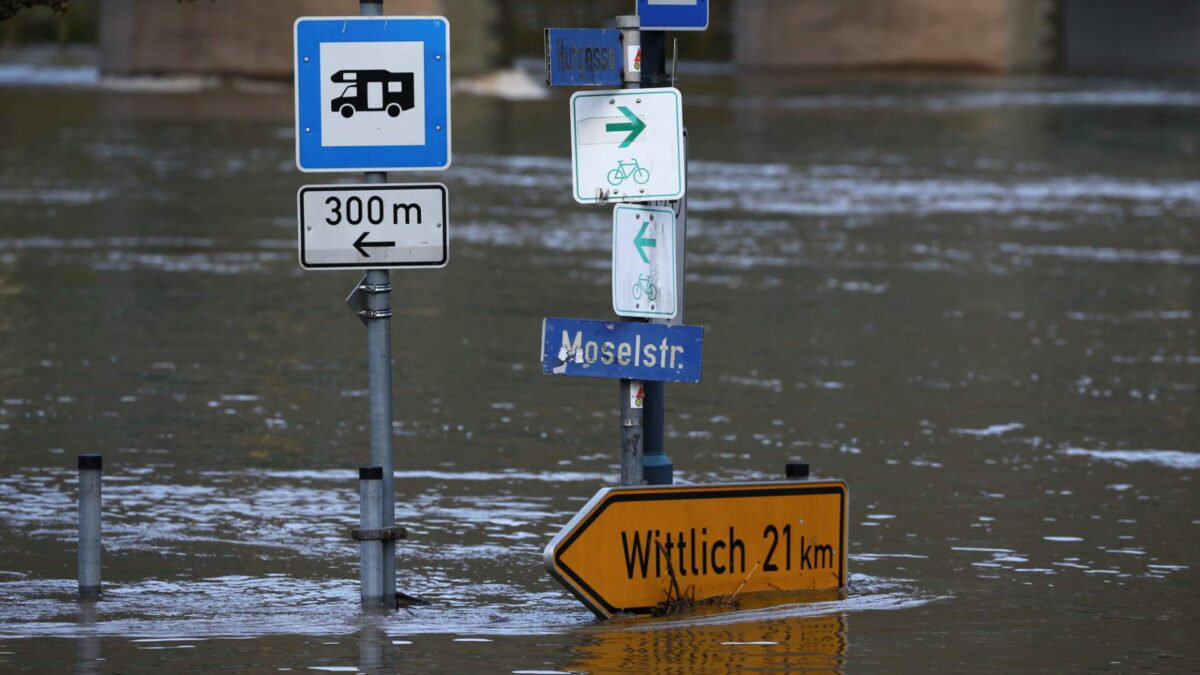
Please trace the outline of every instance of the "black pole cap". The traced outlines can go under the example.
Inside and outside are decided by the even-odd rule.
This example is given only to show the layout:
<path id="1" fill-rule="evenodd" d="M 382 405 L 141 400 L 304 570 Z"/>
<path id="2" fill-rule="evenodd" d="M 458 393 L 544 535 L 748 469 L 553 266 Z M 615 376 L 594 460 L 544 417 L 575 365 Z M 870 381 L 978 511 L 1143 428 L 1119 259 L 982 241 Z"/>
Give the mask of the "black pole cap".
<path id="1" fill-rule="evenodd" d="M 376 466 L 366 466 L 364 467 L 360 467 L 359 472 L 359 476 L 360 480 L 382 480 L 383 476 L 382 467 Z"/>
<path id="2" fill-rule="evenodd" d="M 800 479 L 809 477 L 809 464 L 796 459 L 788 461 L 785 468 L 785 474 L 788 479 Z"/>
<path id="3" fill-rule="evenodd" d="M 78 457 L 78 470 L 96 470 L 98 471 L 102 469 L 102 455 L 98 454 L 80 454 Z"/>

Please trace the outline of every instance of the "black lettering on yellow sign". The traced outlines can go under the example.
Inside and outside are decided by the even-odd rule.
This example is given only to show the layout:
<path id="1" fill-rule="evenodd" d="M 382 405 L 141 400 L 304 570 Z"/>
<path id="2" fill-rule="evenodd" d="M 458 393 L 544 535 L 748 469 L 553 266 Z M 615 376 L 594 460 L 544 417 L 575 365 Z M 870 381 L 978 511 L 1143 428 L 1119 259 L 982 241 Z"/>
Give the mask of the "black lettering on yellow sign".
<path id="1" fill-rule="evenodd" d="M 670 566 L 679 576 L 717 574 L 745 575 L 747 571 L 745 560 L 745 542 L 735 534 L 735 527 L 729 526 L 727 537 L 714 539 L 708 536 L 708 528 L 689 528 L 686 537 L 683 531 L 664 533 L 660 530 L 620 531 L 620 538 L 627 578 L 662 577 Z M 771 523 L 763 529 L 763 540 L 769 547 L 762 562 L 763 572 L 789 571 L 793 569 L 793 559 L 797 562 L 797 570 L 832 569 L 835 561 L 835 550 L 832 545 L 815 543 L 811 538 L 801 535 L 796 542 L 795 557 L 793 551 L 792 524 L 780 528 Z M 664 564 L 664 555 L 671 564 Z M 782 557 L 782 568 L 778 558 L 777 554 Z"/>
<path id="2" fill-rule="evenodd" d="M 847 491 L 843 482 L 812 480 L 798 482 L 602 489 L 545 549 L 548 570 L 596 613 L 605 617 L 620 612 L 647 613 L 666 598 L 666 589 L 672 580 L 698 600 L 737 592 L 830 590 L 845 586 Z"/>

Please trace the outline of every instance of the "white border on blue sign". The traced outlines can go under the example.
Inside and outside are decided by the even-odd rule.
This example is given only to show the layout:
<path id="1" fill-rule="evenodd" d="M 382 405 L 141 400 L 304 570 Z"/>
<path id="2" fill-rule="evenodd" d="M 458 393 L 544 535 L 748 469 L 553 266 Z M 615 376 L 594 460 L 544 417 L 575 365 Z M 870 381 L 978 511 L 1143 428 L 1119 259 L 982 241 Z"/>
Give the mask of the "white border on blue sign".
<path id="1" fill-rule="evenodd" d="M 331 172 L 437 171 L 448 169 L 452 160 L 450 66 L 450 22 L 443 16 L 321 16 L 297 18 L 293 24 L 293 48 L 295 127 L 295 163 L 299 171 L 312 173 Z M 302 147 L 311 147 L 311 141 L 302 144 L 306 127 L 309 135 L 319 139 L 321 107 L 306 111 L 301 110 L 301 61 L 298 34 L 302 22 L 342 23 L 343 22 L 378 22 L 385 31 L 389 24 L 402 25 L 416 21 L 433 22 L 431 26 L 418 29 L 432 37 L 444 36 L 445 44 L 424 40 L 434 48 L 426 52 L 425 77 L 426 95 L 426 144 L 422 146 L 402 146 L 324 147 L 317 140 L 316 149 L 303 154 Z M 342 156 L 376 158 L 381 161 L 342 161 Z M 438 96 L 444 97 L 444 112 L 429 102 Z M 441 143 L 428 141 L 444 136 L 444 153 Z M 319 56 L 309 64 L 319 70 Z M 311 114 L 319 115 L 315 123 L 308 119 Z M 435 58 L 437 54 L 443 55 L 440 61 Z M 394 161 L 399 154 L 401 161 Z"/>

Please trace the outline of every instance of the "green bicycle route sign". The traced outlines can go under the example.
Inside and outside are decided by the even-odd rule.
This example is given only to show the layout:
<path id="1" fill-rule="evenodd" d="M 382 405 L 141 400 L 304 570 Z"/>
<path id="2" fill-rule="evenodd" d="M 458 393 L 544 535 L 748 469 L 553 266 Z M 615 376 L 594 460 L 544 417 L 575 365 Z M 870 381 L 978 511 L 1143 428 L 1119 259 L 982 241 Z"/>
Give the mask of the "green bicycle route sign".
<path id="1" fill-rule="evenodd" d="M 619 204 L 614 207 L 613 223 L 612 300 L 614 311 L 618 316 L 668 319 L 677 315 L 675 214 L 672 208 L 635 204 Z"/>
<path id="2" fill-rule="evenodd" d="M 570 98 L 572 147 L 573 191 L 575 200 L 581 203 L 630 202 L 680 199 L 685 191 L 685 179 L 682 132 L 682 96 L 675 87 L 616 91 L 578 92 Z"/>

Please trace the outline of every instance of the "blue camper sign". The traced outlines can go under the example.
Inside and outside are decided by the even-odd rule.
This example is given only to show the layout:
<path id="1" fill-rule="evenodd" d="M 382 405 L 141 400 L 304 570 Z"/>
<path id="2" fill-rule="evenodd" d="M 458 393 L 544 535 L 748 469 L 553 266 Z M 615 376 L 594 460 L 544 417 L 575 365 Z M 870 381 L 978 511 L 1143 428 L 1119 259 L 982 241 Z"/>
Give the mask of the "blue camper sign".
<path id="1" fill-rule="evenodd" d="M 294 23 L 295 71 L 296 164 L 302 172 L 440 170 L 450 166 L 449 24 L 444 17 L 351 17 L 300 18 Z"/>

